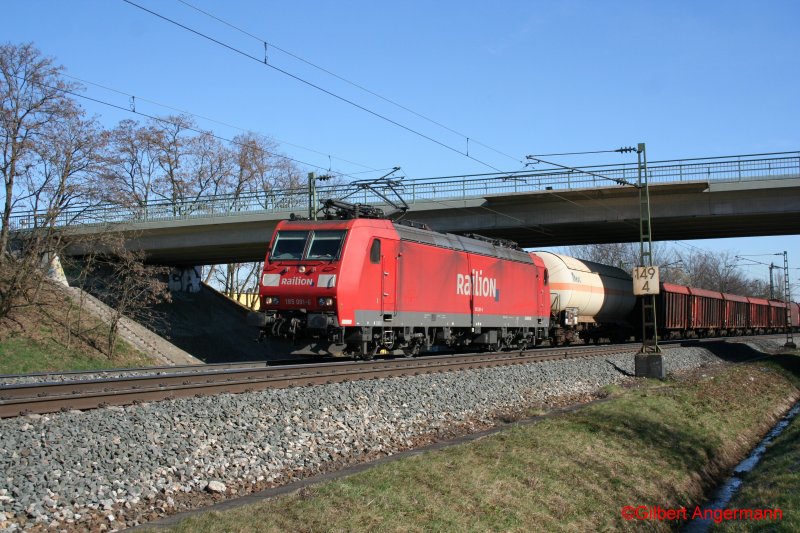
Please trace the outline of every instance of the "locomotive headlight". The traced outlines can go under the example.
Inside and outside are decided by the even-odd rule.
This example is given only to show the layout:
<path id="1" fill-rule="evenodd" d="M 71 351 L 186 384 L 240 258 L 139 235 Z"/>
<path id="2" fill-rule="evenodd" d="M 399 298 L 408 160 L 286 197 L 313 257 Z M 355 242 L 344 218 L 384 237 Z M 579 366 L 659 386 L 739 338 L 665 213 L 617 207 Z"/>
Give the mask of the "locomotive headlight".
<path id="1" fill-rule="evenodd" d="M 268 296 L 264 298 L 264 301 L 265 305 L 279 305 L 281 300 L 277 297 L 270 297 Z"/>
<path id="2" fill-rule="evenodd" d="M 329 307 L 333 305 L 333 298 L 329 297 L 320 297 L 318 300 L 319 305 L 323 307 Z"/>

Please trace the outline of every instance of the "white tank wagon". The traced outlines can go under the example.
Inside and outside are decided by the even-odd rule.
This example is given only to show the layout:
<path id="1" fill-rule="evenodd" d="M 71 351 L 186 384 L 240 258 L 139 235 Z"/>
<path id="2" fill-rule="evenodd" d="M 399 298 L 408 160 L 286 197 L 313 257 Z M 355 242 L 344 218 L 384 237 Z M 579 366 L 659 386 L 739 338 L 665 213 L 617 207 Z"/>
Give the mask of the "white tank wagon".
<path id="1" fill-rule="evenodd" d="M 602 338 L 607 338 L 615 342 L 623 341 L 633 332 L 629 319 L 634 309 L 636 302 L 632 289 L 632 277 L 621 269 L 550 252 L 533 252 L 543 260 L 548 273 L 551 301 L 551 341 L 554 345 L 571 343 L 580 338 L 587 342 L 592 341 L 597 342 Z"/>

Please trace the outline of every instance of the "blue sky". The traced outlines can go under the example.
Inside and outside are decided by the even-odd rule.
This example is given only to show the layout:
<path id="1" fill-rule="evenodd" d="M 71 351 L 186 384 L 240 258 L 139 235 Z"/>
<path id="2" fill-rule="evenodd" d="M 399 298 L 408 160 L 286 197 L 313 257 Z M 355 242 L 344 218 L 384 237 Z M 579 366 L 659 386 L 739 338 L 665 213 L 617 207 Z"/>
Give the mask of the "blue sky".
<path id="1" fill-rule="evenodd" d="M 228 138 L 248 129 L 274 137 L 292 158 L 349 173 L 400 166 L 409 178 L 518 169 L 525 154 L 610 149 L 646 141 L 649 160 L 800 150 L 800 111 L 796 90 L 800 75 L 800 33 L 796 29 L 800 6 L 796 1 L 738 2 L 493 1 L 324 2 L 299 0 L 290 2 L 185 0 L 256 36 L 258 40 L 217 22 L 177 0 L 132 0 L 262 59 L 266 39 L 268 62 L 462 152 L 470 136 L 470 154 L 484 165 L 344 103 L 243 56 L 223 48 L 119 0 L 6 0 L 2 5 L 4 23 L 0 41 L 17 43 L 31 41 L 77 77 L 137 96 L 136 109 L 153 115 L 171 112 L 144 100 L 152 100 L 236 126 L 199 120 L 200 125 Z M 747 253 L 775 253 L 788 248 L 791 263 L 800 267 L 800 236 L 692 243 L 688 245 Z M 443 129 L 278 51 L 276 45 L 463 134 Z M 108 127 L 131 115 L 105 106 L 84 103 Z M 87 84 L 86 95 L 127 107 L 130 97 Z M 626 162 L 618 155 L 557 159 L 564 165 Z M 746 269 L 751 275 L 767 276 L 765 268 Z M 505 154 L 479 146 L 475 139 Z"/>

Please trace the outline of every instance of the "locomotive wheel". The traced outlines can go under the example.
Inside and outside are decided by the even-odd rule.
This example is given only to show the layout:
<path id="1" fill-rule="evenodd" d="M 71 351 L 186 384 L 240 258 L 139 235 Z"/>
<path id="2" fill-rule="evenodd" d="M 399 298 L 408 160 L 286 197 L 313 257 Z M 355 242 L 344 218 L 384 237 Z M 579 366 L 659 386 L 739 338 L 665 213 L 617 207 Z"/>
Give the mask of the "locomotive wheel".
<path id="1" fill-rule="evenodd" d="M 404 357 L 409 358 L 418 356 L 420 352 L 420 346 L 418 343 L 414 343 L 414 344 L 402 350 Z"/>

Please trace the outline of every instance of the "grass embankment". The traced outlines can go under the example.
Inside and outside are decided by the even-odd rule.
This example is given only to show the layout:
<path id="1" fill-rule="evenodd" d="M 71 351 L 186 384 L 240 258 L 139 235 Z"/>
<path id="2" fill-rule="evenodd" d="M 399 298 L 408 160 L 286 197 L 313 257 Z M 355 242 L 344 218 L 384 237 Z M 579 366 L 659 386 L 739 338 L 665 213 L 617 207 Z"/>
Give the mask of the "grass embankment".
<path id="1" fill-rule="evenodd" d="M 752 471 L 744 476 L 742 487 L 728 507 L 732 509 L 782 509 L 784 519 L 779 523 L 747 521 L 743 522 L 730 522 L 717 527 L 714 531 L 728 532 L 749 531 L 762 531 L 795 532 L 800 531 L 800 418 L 796 417 L 790 425 L 770 446 L 758 466 Z"/>
<path id="2" fill-rule="evenodd" d="M 108 326 L 87 312 L 79 309 L 78 304 L 61 291 L 49 287 L 42 293 L 40 304 L 15 308 L 10 316 L 0 320 L 0 374 L 11 374 L 54 371 L 85 370 L 126 367 L 151 366 L 154 362 L 121 339 L 117 339 L 114 355 L 110 359 L 104 352 L 107 345 Z"/>
<path id="3" fill-rule="evenodd" d="M 97 349 L 88 349 L 84 346 L 77 348 L 68 348 L 56 341 L 46 338 L 46 327 L 38 331 L 35 338 L 24 336 L 12 336 L 0 342 L 0 374 L 17 374 L 41 372 L 95 370 L 115 368 L 152 366 L 153 360 L 142 355 L 122 341 L 118 341 L 116 353 L 113 358 L 109 358 Z"/>
<path id="4" fill-rule="evenodd" d="M 276 499 L 224 512 L 212 512 L 182 521 L 173 531 L 491 531 L 544 531 L 671 530 L 676 522 L 626 522 L 621 515 L 621 507 L 642 505 L 675 508 L 701 503 L 704 492 L 736 464 L 800 393 L 800 357 L 783 357 L 776 361 L 707 369 L 665 382 L 643 382 L 632 389 L 613 391 L 614 398 L 568 415 L 555 416 L 532 425 L 521 425 L 487 438 L 378 466 L 365 472 Z"/>

